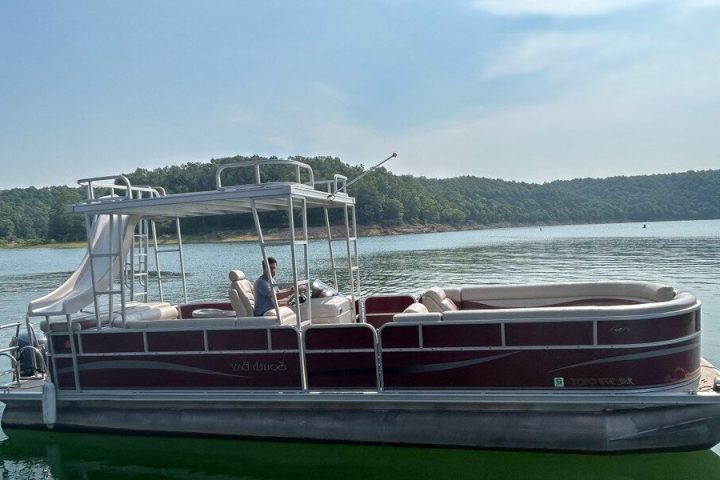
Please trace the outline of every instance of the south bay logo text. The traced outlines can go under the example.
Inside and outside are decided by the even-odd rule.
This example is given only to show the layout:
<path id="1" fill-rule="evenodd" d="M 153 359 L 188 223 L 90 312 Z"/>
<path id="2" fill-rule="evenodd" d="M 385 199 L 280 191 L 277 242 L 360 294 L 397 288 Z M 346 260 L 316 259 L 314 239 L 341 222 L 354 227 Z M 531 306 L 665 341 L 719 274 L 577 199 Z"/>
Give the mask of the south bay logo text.
<path id="1" fill-rule="evenodd" d="M 287 371 L 287 365 L 282 361 L 277 362 L 249 361 L 244 362 L 234 363 L 230 364 L 233 372 L 264 372 Z"/>

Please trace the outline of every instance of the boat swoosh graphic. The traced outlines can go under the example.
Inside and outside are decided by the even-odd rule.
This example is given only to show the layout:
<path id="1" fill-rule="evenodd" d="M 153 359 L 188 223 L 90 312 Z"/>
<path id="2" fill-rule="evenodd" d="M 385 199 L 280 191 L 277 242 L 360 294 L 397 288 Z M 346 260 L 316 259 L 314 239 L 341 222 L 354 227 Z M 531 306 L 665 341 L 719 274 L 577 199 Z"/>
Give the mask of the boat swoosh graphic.
<path id="1" fill-rule="evenodd" d="M 520 353 L 520 351 L 513 351 L 488 357 L 478 358 L 459 361 L 430 364 L 415 365 L 400 367 L 393 367 L 385 368 L 385 373 L 425 373 L 449 370 L 471 366 L 489 362 Z"/>
<path id="2" fill-rule="evenodd" d="M 197 373 L 206 375 L 223 376 L 237 378 L 253 378 L 249 376 L 224 373 L 211 370 L 163 362 L 130 360 L 122 361 L 101 361 L 78 366 L 79 371 L 107 370 L 128 369 L 143 369 L 162 370 L 189 373 Z M 58 370 L 60 374 L 68 373 L 72 373 L 73 367 L 66 367 Z"/>
<path id="3" fill-rule="evenodd" d="M 578 363 L 561 367 L 557 369 L 551 370 L 547 373 L 552 373 L 572 368 L 584 366 L 635 360 L 645 359 L 670 355 L 687 351 L 698 348 L 698 345 L 689 345 L 684 346 L 646 352 L 622 355 Z"/>

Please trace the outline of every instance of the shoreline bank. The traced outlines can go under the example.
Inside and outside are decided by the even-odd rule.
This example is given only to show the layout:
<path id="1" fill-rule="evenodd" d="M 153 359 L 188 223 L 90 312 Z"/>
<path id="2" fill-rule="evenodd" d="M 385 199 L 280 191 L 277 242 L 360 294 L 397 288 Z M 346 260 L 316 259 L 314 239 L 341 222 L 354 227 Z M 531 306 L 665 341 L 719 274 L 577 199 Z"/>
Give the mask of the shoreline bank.
<path id="1" fill-rule="evenodd" d="M 460 225 L 438 224 L 408 224 L 397 226 L 369 225 L 357 225 L 358 237 L 369 237 L 403 235 L 497 229 L 532 227 L 549 227 L 569 225 L 587 225 L 611 223 L 636 223 L 641 224 L 654 223 L 647 221 L 630 221 L 626 222 L 570 223 L 529 223 L 519 224 L 503 223 L 490 225 L 470 223 Z M 188 234 L 182 234 L 183 244 L 215 243 L 257 242 L 258 238 L 253 228 L 243 230 L 226 230 L 198 235 Z M 0 243 L 0 250 L 35 248 L 53 248 L 58 249 L 87 248 L 86 241 L 38 243 L 27 241 L 18 242 Z M 264 230 L 263 235 L 267 240 L 288 240 L 289 236 L 285 228 L 272 228 Z M 325 226 L 308 227 L 308 239 L 327 239 L 327 231 Z M 168 235 L 160 235 L 157 240 L 160 245 L 177 243 Z M 344 232 L 342 226 L 333 226 L 332 231 L 333 238 L 343 238 Z M 301 229 L 296 229 L 296 238 L 300 238 L 302 233 Z"/>
<path id="2" fill-rule="evenodd" d="M 417 225 L 385 226 L 379 225 L 357 225 L 358 237 L 390 236 L 399 235 L 431 233 L 503 228 L 520 227 L 526 225 L 494 225 L 490 226 L 477 224 L 457 225 L 433 224 Z M 182 234 L 183 244 L 206 243 L 257 242 L 257 235 L 254 230 L 227 230 L 200 235 Z M 67 249 L 72 248 L 83 248 L 87 246 L 87 242 L 81 241 L 75 242 L 53 242 L 49 243 L 13 242 L 0 245 L 0 249 L 49 248 Z M 263 233 L 266 239 L 276 240 L 287 238 L 287 233 L 285 229 L 269 229 Z M 318 227 L 308 227 L 308 239 L 327 238 L 327 232 L 324 226 Z M 170 244 L 175 243 L 174 239 L 164 235 L 158 237 L 158 244 Z M 335 226 L 332 231 L 333 238 L 340 238 L 343 229 Z"/>

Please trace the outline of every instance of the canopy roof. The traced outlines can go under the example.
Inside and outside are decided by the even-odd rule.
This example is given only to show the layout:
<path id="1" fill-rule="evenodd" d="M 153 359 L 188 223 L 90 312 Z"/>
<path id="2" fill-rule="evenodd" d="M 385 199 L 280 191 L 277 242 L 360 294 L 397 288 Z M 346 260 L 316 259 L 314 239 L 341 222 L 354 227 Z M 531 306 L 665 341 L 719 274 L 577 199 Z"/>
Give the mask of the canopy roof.
<path id="1" fill-rule="evenodd" d="M 252 212 L 253 203 L 259 212 L 266 211 L 286 211 L 292 198 L 293 206 L 300 206 L 303 198 L 306 202 L 307 208 L 335 208 L 355 204 L 355 199 L 342 192 L 329 193 L 325 191 L 318 190 L 307 184 L 291 182 L 276 182 L 228 187 L 217 190 L 174 194 L 144 198 L 132 198 L 124 196 L 117 196 L 109 198 L 90 199 L 72 206 L 72 212 L 84 214 L 116 214 L 135 215 L 147 218 L 167 218 L 220 215 Z"/>
<path id="2" fill-rule="evenodd" d="M 215 175 L 216 190 L 173 194 L 166 195 L 162 188 L 132 186 L 128 178 L 121 175 L 82 179 L 77 182 L 88 187 L 88 200 L 72 206 L 72 212 L 84 214 L 120 214 L 156 219 L 248 213 L 254 211 L 287 211 L 290 205 L 301 206 L 304 202 L 307 208 L 336 208 L 354 204 L 355 200 L 346 193 L 347 178 L 336 174 L 332 180 L 315 182 L 312 168 L 304 163 L 288 159 L 254 159 L 219 165 Z M 224 187 L 221 176 L 225 170 L 252 169 L 255 182 Z M 279 167 L 294 175 L 296 181 L 263 181 L 263 177 L 267 178 L 268 167 Z M 110 190 L 111 195 L 97 198 L 96 188 Z M 327 192 L 316 189 L 317 185 L 326 186 Z M 119 190 L 124 195 L 116 195 Z"/>

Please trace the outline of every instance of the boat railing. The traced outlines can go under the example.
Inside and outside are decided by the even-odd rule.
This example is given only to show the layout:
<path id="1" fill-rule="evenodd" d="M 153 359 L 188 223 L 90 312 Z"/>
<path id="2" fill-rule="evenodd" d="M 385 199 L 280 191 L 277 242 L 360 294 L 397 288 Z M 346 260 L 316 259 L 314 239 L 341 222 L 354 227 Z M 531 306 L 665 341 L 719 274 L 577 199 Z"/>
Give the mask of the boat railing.
<path id="1" fill-rule="evenodd" d="M 77 180 L 77 184 L 86 186 L 87 197 L 86 201 L 90 202 L 96 199 L 95 189 L 100 188 L 109 189 L 112 197 L 118 196 L 115 190 L 120 190 L 126 192 L 123 196 L 129 199 L 132 198 L 132 187 L 128 178 L 122 175 L 110 175 L 112 176 L 92 177 Z M 115 183 L 119 181 L 122 183 Z"/>
<path id="2" fill-rule="evenodd" d="M 499 359 L 521 354 L 535 360 L 550 350 L 563 358 L 556 371 L 608 362 L 641 361 L 650 366 L 660 356 L 682 354 L 686 363 L 679 376 L 676 360 L 665 364 L 667 381 L 641 381 L 620 369 L 618 374 L 599 380 L 593 376 L 565 384 L 570 374 L 539 371 L 533 388 L 587 387 L 632 389 L 649 388 L 661 390 L 676 389 L 697 380 L 694 365 L 699 359 L 700 331 L 699 304 L 691 294 L 679 293 L 677 298 L 656 309 L 652 304 L 608 306 L 460 310 L 419 314 L 405 313 L 417 300 L 414 296 L 397 294 L 375 295 L 362 300 L 365 321 L 360 323 L 314 324 L 303 321 L 288 325 L 268 324 L 278 320 L 262 317 L 215 317 L 151 319 L 123 320 L 104 332 L 82 328 L 48 329 L 54 362 L 61 359 L 62 366 L 73 362 L 75 378 L 70 380 L 69 373 L 55 374 L 66 378 L 59 384 L 64 391 L 98 387 L 96 380 L 84 379 L 85 387 L 81 384 L 78 366 L 97 361 L 102 369 L 114 359 L 140 355 L 147 360 L 167 359 L 167 354 L 195 356 L 211 355 L 246 356 L 250 366 L 256 360 L 267 365 L 283 363 L 291 373 L 277 384 L 263 384 L 262 388 L 276 388 L 280 390 L 394 392 L 411 388 L 441 388 L 454 391 L 488 387 L 483 373 L 470 385 L 445 379 L 437 372 L 483 364 L 467 357 Z M 239 384 L 229 381 L 223 388 L 254 392 L 259 386 L 252 381 Z M 415 376 L 412 384 L 406 384 L 398 375 L 403 369 Z M 419 361 L 428 366 L 414 373 L 407 366 Z M 576 354 L 584 351 L 595 352 L 589 360 L 579 360 Z M 169 388 L 186 388 L 184 383 L 172 383 Z M 126 329 L 117 338 L 117 326 Z M 123 384 L 127 388 L 135 388 L 137 384 Z M 50 362 L 57 371 L 57 363 Z"/>
<path id="3" fill-rule="evenodd" d="M 40 360 L 41 362 L 41 372 L 48 372 L 48 367 L 42 350 L 37 347 L 33 345 L 27 345 L 20 348 L 17 353 L 17 356 L 19 359 L 26 350 L 30 350 L 34 357 L 35 361 Z"/>
<path id="4" fill-rule="evenodd" d="M 231 163 L 222 165 L 217 168 L 215 177 L 217 190 L 223 190 L 231 188 L 236 188 L 243 185 L 223 185 L 221 175 L 227 170 L 234 169 L 253 168 L 255 175 L 255 185 L 259 185 L 272 182 L 263 182 L 263 178 L 261 174 L 261 168 L 270 165 L 274 165 L 295 166 L 295 182 L 289 182 L 306 185 L 314 189 L 315 184 L 314 175 L 311 167 L 304 163 L 295 160 L 283 159 L 253 159 L 240 162 Z M 309 178 L 307 182 L 302 181 L 302 170 L 306 170 Z"/>
<path id="5" fill-rule="evenodd" d="M 111 176 L 93 177 L 78 180 L 77 183 L 86 187 L 86 202 L 92 202 L 98 200 L 103 200 L 104 198 L 98 197 L 96 189 L 102 189 L 109 190 L 110 196 L 113 200 L 122 199 L 129 199 L 152 198 L 166 195 L 165 189 L 161 187 L 153 187 L 145 185 L 139 186 L 133 186 L 128 178 L 123 175 L 109 175 Z"/>
<path id="6" fill-rule="evenodd" d="M 303 329 L 303 367 L 306 373 L 308 390 L 328 390 L 359 389 L 378 392 L 382 390 L 383 383 L 378 332 L 372 325 L 364 323 L 345 323 L 341 324 L 324 324 L 309 325 Z M 328 375 L 336 366 L 344 361 L 361 362 L 365 367 L 362 374 L 350 382 L 332 374 Z"/>
<path id="7" fill-rule="evenodd" d="M 343 193 L 347 193 L 346 184 L 347 186 L 347 177 L 343 175 L 335 174 L 332 180 L 321 180 L 315 181 L 315 187 L 319 189 L 325 186 L 325 190 L 330 194 Z"/>
<path id="8" fill-rule="evenodd" d="M 5 370 L 0 370 L 0 378 L 11 373 L 14 375 L 14 382 L 18 387 L 20 384 L 20 374 L 19 351 L 18 353 L 19 346 L 16 344 L 0 349 L 0 356 L 8 358 L 10 361 L 10 368 Z M 0 326 L 0 330 L 15 328 L 15 339 L 19 337 L 21 322 L 8 323 Z"/>

